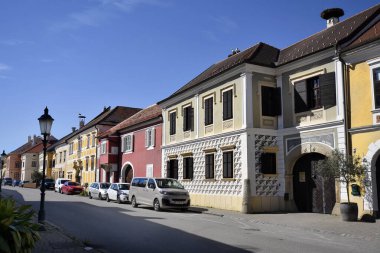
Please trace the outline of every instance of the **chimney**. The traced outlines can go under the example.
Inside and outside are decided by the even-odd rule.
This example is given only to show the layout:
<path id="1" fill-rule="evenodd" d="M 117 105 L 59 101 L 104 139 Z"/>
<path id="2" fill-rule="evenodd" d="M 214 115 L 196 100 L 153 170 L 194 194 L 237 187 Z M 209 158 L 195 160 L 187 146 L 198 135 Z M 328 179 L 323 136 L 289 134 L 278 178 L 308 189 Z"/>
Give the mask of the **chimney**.
<path id="1" fill-rule="evenodd" d="M 32 145 L 35 145 L 36 143 L 36 135 L 33 135 Z"/>
<path id="2" fill-rule="evenodd" d="M 330 8 L 332 9 L 327 9 L 322 12 L 320 16 L 327 21 L 327 28 L 329 28 L 333 26 L 338 23 L 339 23 L 339 17 L 343 16 L 344 14 L 344 13 L 343 9 L 339 8 Z"/>
<path id="3" fill-rule="evenodd" d="M 28 137 L 28 143 L 32 141 L 30 140 L 32 140 L 30 134 Z"/>
<path id="4" fill-rule="evenodd" d="M 76 131 L 76 127 L 72 127 L 72 132 L 75 132 Z"/>
<path id="5" fill-rule="evenodd" d="M 236 54 L 240 53 L 240 49 L 237 48 L 232 50 L 231 54 L 228 55 L 228 57 L 230 57 Z"/>
<path id="6" fill-rule="evenodd" d="M 85 118 L 87 118 L 83 115 L 79 114 L 78 118 L 79 116 L 79 128 L 80 130 L 83 126 L 84 128 L 85 122 Z"/>

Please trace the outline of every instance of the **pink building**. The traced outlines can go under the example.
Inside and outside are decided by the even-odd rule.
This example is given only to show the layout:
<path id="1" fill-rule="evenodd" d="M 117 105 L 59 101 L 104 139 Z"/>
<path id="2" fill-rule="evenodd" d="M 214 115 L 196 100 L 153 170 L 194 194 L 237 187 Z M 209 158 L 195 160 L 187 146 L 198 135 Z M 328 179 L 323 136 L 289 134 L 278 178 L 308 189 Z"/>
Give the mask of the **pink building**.
<path id="1" fill-rule="evenodd" d="M 161 108 L 157 105 L 153 105 L 141 111 L 140 111 L 107 131 L 99 137 L 101 150 L 99 158 L 99 163 L 102 170 L 100 174 L 100 181 L 123 182 L 130 182 L 133 176 L 144 176 L 161 177 L 161 151 L 162 129 L 162 119 Z M 116 172 L 110 172 L 116 167 L 118 168 Z"/>

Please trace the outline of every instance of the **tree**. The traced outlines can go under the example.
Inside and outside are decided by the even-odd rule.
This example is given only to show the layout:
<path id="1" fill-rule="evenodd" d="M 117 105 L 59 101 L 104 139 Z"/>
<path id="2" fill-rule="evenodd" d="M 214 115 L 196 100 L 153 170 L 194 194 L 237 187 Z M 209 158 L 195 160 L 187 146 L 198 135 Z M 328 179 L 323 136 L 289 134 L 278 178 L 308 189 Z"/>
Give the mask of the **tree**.
<path id="1" fill-rule="evenodd" d="M 32 182 L 37 183 L 39 183 L 42 179 L 43 176 L 42 173 L 36 170 L 31 174 L 31 176 Z"/>
<path id="2" fill-rule="evenodd" d="M 338 150 L 333 150 L 330 157 L 326 157 L 324 160 L 318 161 L 316 167 L 318 174 L 325 178 L 329 178 L 333 177 L 342 183 L 345 183 L 348 203 L 350 203 L 350 198 L 349 189 L 350 183 L 358 182 L 362 184 L 366 174 L 367 170 L 367 165 L 359 156 L 355 155 L 353 156 L 344 154 L 344 153 Z"/>

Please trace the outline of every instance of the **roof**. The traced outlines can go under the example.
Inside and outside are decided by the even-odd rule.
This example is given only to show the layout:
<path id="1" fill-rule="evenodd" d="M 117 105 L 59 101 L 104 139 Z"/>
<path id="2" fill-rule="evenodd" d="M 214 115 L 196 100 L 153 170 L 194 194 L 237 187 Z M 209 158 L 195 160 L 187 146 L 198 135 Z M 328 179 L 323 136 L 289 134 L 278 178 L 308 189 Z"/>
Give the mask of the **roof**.
<path id="1" fill-rule="evenodd" d="M 8 155 L 13 155 L 15 154 L 20 155 L 24 153 L 30 152 L 32 153 L 36 152 L 36 153 L 41 151 L 35 151 L 34 149 L 41 144 L 42 144 L 42 137 L 38 136 L 36 136 L 34 140 L 29 141 L 18 148 L 9 153 Z M 49 138 L 49 143 L 53 143 L 57 140 L 54 136 L 50 135 Z M 42 148 L 41 149 L 42 151 Z"/>
<path id="2" fill-rule="evenodd" d="M 288 47 L 281 50 L 261 42 L 243 51 L 214 64 L 200 74 L 168 97 L 158 102 L 159 104 L 188 90 L 195 87 L 208 80 L 215 77 L 224 72 L 244 63 L 248 63 L 268 67 L 275 67 L 287 64 L 291 62 L 338 45 L 347 42 L 355 36 L 380 13 L 380 3 L 349 18 L 319 32 Z M 368 41 L 380 38 L 380 33 L 377 29 L 379 25 L 375 26 L 377 27 L 372 28 L 371 32 L 363 35 L 362 41 Z M 356 42 L 357 45 L 365 42 Z"/>
<path id="3" fill-rule="evenodd" d="M 342 43 L 350 38 L 367 25 L 375 16 L 379 14 L 380 8 L 380 4 L 377 5 L 351 17 L 334 25 L 333 26 L 315 34 L 288 47 L 281 50 L 277 63 L 279 65 L 283 65 L 306 56 L 310 55 L 335 46 L 338 44 Z"/>
<path id="4" fill-rule="evenodd" d="M 167 98 L 158 103 L 161 103 L 187 90 L 196 86 L 201 83 L 218 75 L 241 64 L 245 63 L 249 63 L 262 66 L 270 67 L 274 67 L 274 63 L 277 58 L 280 50 L 264 43 L 261 42 L 245 50 L 235 54 L 219 62 L 212 65 L 207 69 L 203 72 L 171 95 Z"/>
<path id="5" fill-rule="evenodd" d="M 127 128 L 147 121 L 153 119 L 160 117 L 161 117 L 162 113 L 162 110 L 160 106 L 156 104 L 153 105 L 148 107 L 138 112 L 120 123 L 103 133 L 100 137 L 105 137 L 113 134 L 119 131 Z"/>
<path id="6" fill-rule="evenodd" d="M 75 131 L 69 138 L 90 128 L 99 124 L 102 125 L 108 125 L 113 126 L 119 123 L 123 120 L 131 116 L 141 110 L 141 108 L 136 108 L 120 106 L 116 106 L 115 108 L 111 109 L 110 107 L 106 108 L 98 115 L 96 117 L 86 124 L 81 128 Z"/>

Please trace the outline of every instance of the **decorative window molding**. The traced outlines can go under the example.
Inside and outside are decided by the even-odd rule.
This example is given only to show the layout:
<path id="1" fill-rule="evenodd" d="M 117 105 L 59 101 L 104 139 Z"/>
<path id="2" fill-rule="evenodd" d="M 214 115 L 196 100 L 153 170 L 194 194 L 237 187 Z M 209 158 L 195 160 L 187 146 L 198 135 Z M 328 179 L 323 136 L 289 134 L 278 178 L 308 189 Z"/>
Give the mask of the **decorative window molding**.
<path id="1" fill-rule="evenodd" d="M 107 152 L 107 141 L 102 141 L 101 144 L 100 150 L 100 154 L 106 154 Z"/>
<path id="2" fill-rule="evenodd" d="M 216 101 L 216 91 L 215 91 L 210 94 L 208 94 L 202 97 L 202 107 L 200 108 L 204 109 L 204 104 L 205 100 L 210 99 L 208 98 L 213 98 L 213 101 L 216 106 L 217 99 Z"/>
<path id="3" fill-rule="evenodd" d="M 233 84 L 223 88 L 220 91 L 220 102 L 223 102 L 223 93 L 227 91 L 232 89 L 233 93 L 233 97 L 237 97 L 236 86 L 236 85 L 234 82 Z"/>
<path id="4" fill-rule="evenodd" d="M 145 147 L 149 149 L 152 149 L 155 145 L 155 128 L 154 127 L 146 129 L 145 134 Z"/>
<path id="5" fill-rule="evenodd" d="M 324 74 L 328 73 L 327 72 L 326 68 L 320 68 L 320 69 L 308 71 L 306 71 L 292 75 L 290 75 L 289 80 L 289 93 L 291 93 L 293 89 L 292 88 L 296 82 L 302 81 L 310 78 Z"/>
<path id="6" fill-rule="evenodd" d="M 236 148 L 236 145 L 229 145 L 227 146 L 222 146 L 219 148 L 223 151 L 232 150 Z"/>
<path id="7" fill-rule="evenodd" d="M 134 137 L 133 133 L 132 133 L 122 136 L 122 150 L 124 153 L 129 152 L 133 152 Z"/>
<path id="8" fill-rule="evenodd" d="M 185 152 L 180 154 L 182 157 L 186 157 L 193 156 L 193 152 Z"/>
<path id="9" fill-rule="evenodd" d="M 204 149 L 203 151 L 204 153 L 208 153 L 217 152 L 217 149 L 215 148 L 207 148 L 209 149 Z"/>

